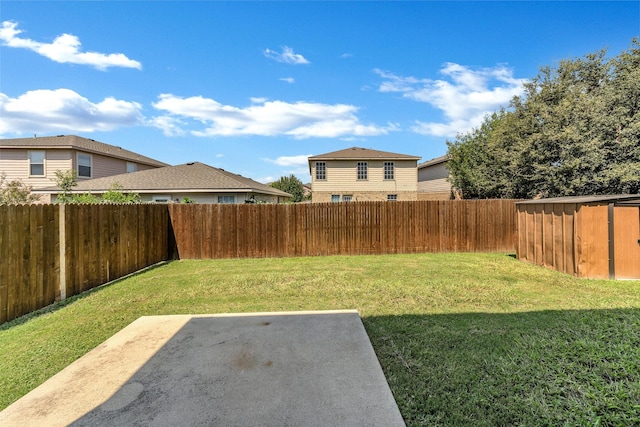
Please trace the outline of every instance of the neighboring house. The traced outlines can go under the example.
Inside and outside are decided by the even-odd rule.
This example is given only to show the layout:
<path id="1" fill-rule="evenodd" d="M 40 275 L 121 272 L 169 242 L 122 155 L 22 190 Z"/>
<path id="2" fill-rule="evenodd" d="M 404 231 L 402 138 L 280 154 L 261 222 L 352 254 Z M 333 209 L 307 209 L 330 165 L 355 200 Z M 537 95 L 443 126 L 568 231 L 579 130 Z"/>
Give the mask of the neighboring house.
<path id="1" fill-rule="evenodd" d="M 304 184 L 303 185 L 303 193 L 305 198 L 306 198 L 310 195 L 312 191 L 312 187 L 311 183 L 306 183 Z"/>
<path id="2" fill-rule="evenodd" d="M 418 165 L 418 200 L 448 200 L 452 198 L 452 188 L 451 184 L 448 180 L 450 173 L 446 166 L 449 157 L 445 155 L 422 163 Z"/>
<path id="3" fill-rule="evenodd" d="M 78 182 L 72 193 L 77 194 L 88 193 L 99 195 L 109 190 L 114 184 L 118 184 L 124 192 L 134 192 L 139 194 L 143 202 L 158 202 L 163 203 L 182 202 L 186 197 L 195 203 L 244 203 L 248 200 L 259 202 L 277 203 L 289 200 L 292 196 L 287 193 L 239 175 L 198 162 L 173 166 L 168 166 L 160 168 L 117 175 Z M 50 187 L 33 192 L 50 194 L 53 202 L 61 190 L 55 187 Z"/>
<path id="4" fill-rule="evenodd" d="M 417 200 L 417 163 L 420 157 L 354 147 L 347 149 L 309 157 L 308 161 L 312 180 L 312 202 L 369 201 L 390 201 Z"/>
<path id="5" fill-rule="evenodd" d="M 61 136 L 8 139 L 0 139 L 0 172 L 5 172 L 7 180 L 19 179 L 25 184 L 30 186 L 34 189 L 40 189 L 54 185 L 53 180 L 57 170 L 66 171 L 72 169 L 76 171 L 78 182 L 91 179 L 167 166 L 167 164 L 122 148 L 93 140 L 72 135 L 59 135 Z M 42 201 L 47 202 L 46 196 Z"/>

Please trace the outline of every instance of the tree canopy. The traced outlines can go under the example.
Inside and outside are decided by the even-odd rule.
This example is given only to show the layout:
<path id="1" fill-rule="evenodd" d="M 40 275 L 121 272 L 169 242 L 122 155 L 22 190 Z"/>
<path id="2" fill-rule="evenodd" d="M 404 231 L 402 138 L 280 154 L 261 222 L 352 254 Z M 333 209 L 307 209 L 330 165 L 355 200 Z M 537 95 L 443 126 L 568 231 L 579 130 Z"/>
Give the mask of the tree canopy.
<path id="1" fill-rule="evenodd" d="M 40 196 L 32 193 L 32 187 L 24 184 L 21 180 L 17 179 L 7 181 L 5 172 L 0 172 L 0 205 L 25 204 L 30 204 L 39 200 Z"/>
<path id="2" fill-rule="evenodd" d="M 107 204 L 132 204 L 141 203 L 141 198 L 138 193 L 123 192 L 123 186 L 118 183 L 113 183 L 108 191 L 107 191 L 100 197 L 91 193 L 87 193 L 75 194 L 71 193 L 73 187 L 77 186 L 77 173 L 73 170 L 64 171 L 60 170 L 56 170 L 54 179 L 53 180 L 62 191 L 57 195 L 57 203 L 82 204 L 96 204 L 100 203 Z"/>
<path id="3" fill-rule="evenodd" d="M 607 58 L 605 49 L 576 59 L 561 60 L 556 67 L 546 66 L 541 68 L 539 74 L 525 85 L 523 95 L 514 98 L 509 107 L 487 116 L 479 127 L 447 143 L 452 185 L 466 198 L 524 198 L 603 194 L 624 194 L 640 192 L 640 42 L 634 38 L 629 49 L 612 58 Z"/>
<path id="4" fill-rule="evenodd" d="M 303 184 L 295 175 L 291 174 L 290 176 L 284 176 L 269 185 L 272 187 L 286 192 L 293 196 L 290 202 L 299 202 L 304 200 L 304 189 Z"/>

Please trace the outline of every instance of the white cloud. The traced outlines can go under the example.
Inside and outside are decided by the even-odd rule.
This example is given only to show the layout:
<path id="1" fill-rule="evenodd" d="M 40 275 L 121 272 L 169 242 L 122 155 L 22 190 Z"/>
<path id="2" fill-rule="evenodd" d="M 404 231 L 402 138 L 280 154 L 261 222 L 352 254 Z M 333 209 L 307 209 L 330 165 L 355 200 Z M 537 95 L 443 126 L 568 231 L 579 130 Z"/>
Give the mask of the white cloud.
<path id="1" fill-rule="evenodd" d="M 278 79 L 287 83 L 293 84 L 295 81 L 296 80 L 292 77 L 286 77 Z"/>
<path id="2" fill-rule="evenodd" d="M 268 177 L 257 178 L 256 181 L 257 181 L 264 184 L 268 184 L 273 182 L 277 179 L 272 176 L 266 176 Z"/>
<path id="3" fill-rule="evenodd" d="M 162 130 L 164 135 L 169 136 L 181 136 L 186 133 L 182 127 L 188 124 L 176 117 L 168 116 L 160 116 L 150 119 L 148 122 L 148 124 L 154 127 L 158 128 Z"/>
<path id="4" fill-rule="evenodd" d="M 372 136 L 385 134 L 396 129 L 395 124 L 384 127 L 362 124 L 356 115 L 358 108 L 348 104 L 327 104 L 304 102 L 289 103 L 281 101 L 266 101 L 260 104 L 254 104 L 243 108 L 221 104 L 215 100 L 198 96 L 184 98 L 164 93 L 153 106 L 157 109 L 168 113 L 168 117 L 186 119 L 204 126 L 201 130 L 191 130 L 192 135 L 204 137 L 251 135 L 258 136 L 271 136 L 286 135 L 301 139 L 313 137 L 331 137 Z"/>
<path id="5" fill-rule="evenodd" d="M 16 98 L 12 98 L 0 92 L 0 134 L 19 134 L 39 132 L 87 132 L 112 130 L 120 127 L 137 125 L 143 123 L 140 104 L 116 99 L 111 97 L 95 103 L 69 89 L 59 89 L 55 90 L 39 90 L 29 91 Z"/>
<path id="6" fill-rule="evenodd" d="M 294 53 L 293 49 L 289 47 L 285 46 L 282 48 L 282 52 L 278 52 L 268 49 L 264 50 L 264 55 L 268 58 L 272 59 L 276 61 L 294 65 L 307 64 L 311 63 L 302 55 Z"/>
<path id="7" fill-rule="evenodd" d="M 11 47 L 28 49 L 56 62 L 63 63 L 69 63 L 92 66 L 103 71 L 110 67 L 119 67 L 141 69 L 142 67 L 141 63 L 128 58 L 123 53 L 106 54 L 95 52 L 80 52 L 81 43 L 78 37 L 70 34 L 63 34 L 54 39 L 53 43 L 41 43 L 30 39 L 17 37 L 24 31 L 17 29 L 18 23 L 11 21 L 3 21 L 0 30 L 0 41 L 6 46 Z"/>
<path id="8" fill-rule="evenodd" d="M 282 156 L 275 159 L 265 159 L 269 162 L 276 164 L 280 166 L 296 166 L 296 167 L 308 165 L 308 158 L 311 154 L 307 155 L 289 156 Z"/>
<path id="9" fill-rule="evenodd" d="M 501 65 L 491 68 L 476 69 L 453 63 L 445 63 L 440 71 L 445 79 L 435 80 L 400 76 L 379 69 L 373 70 L 385 80 L 378 86 L 381 92 L 401 93 L 403 97 L 420 102 L 425 102 L 442 111 L 448 121 L 444 123 L 430 122 L 426 123 L 418 121 L 412 130 L 422 134 L 452 137 L 458 133 L 465 132 L 481 123 L 485 115 L 507 105 L 513 97 L 522 94 L 526 79 L 518 79 L 513 76 L 513 70 Z"/>

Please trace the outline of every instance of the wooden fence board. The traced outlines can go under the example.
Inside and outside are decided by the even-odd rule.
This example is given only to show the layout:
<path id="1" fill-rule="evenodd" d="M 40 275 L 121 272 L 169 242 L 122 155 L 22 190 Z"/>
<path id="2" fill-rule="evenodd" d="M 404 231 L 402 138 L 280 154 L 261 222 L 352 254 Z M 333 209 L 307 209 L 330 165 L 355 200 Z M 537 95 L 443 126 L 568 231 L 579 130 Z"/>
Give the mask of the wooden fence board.
<path id="1" fill-rule="evenodd" d="M 169 212 L 179 258 L 208 258 L 273 257 L 357 254 L 406 253 L 445 251 L 513 251 L 516 244 L 516 214 L 514 201 L 428 201 L 391 203 L 385 202 L 369 202 L 284 205 L 170 205 Z"/>
<path id="2" fill-rule="evenodd" d="M 159 205 L 65 205 L 63 219 L 59 205 L 0 206 L 0 312 L 0 324 L 51 303 L 61 295 L 71 296 L 168 258 L 173 250 L 178 258 L 213 258 L 268 257 L 470 251 L 513 251 L 516 245 L 516 214 L 514 201 L 484 201 L 365 202 L 283 205 Z M 523 248 L 534 245 L 527 236 L 519 243 Z M 64 240 L 60 239 L 60 225 L 64 225 Z M 563 226 L 574 226 L 564 221 Z M 61 251 L 66 261 L 61 262 Z"/>

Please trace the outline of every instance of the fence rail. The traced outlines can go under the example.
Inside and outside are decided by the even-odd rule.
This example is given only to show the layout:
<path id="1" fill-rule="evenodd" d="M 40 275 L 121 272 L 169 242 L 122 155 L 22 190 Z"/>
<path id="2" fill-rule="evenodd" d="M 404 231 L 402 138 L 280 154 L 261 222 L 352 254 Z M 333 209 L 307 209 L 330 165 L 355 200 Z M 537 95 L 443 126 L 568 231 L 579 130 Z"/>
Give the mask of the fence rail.
<path id="1" fill-rule="evenodd" d="M 516 243 L 516 212 L 513 200 L 483 200 L 476 201 L 363 202 L 330 204 L 230 205 L 217 204 L 185 205 L 142 204 L 138 205 L 54 205 L 0 206 L 0 324 L 169 258 L 230 258 L 373 254 L 470 251 L 513 251 Z"/>

